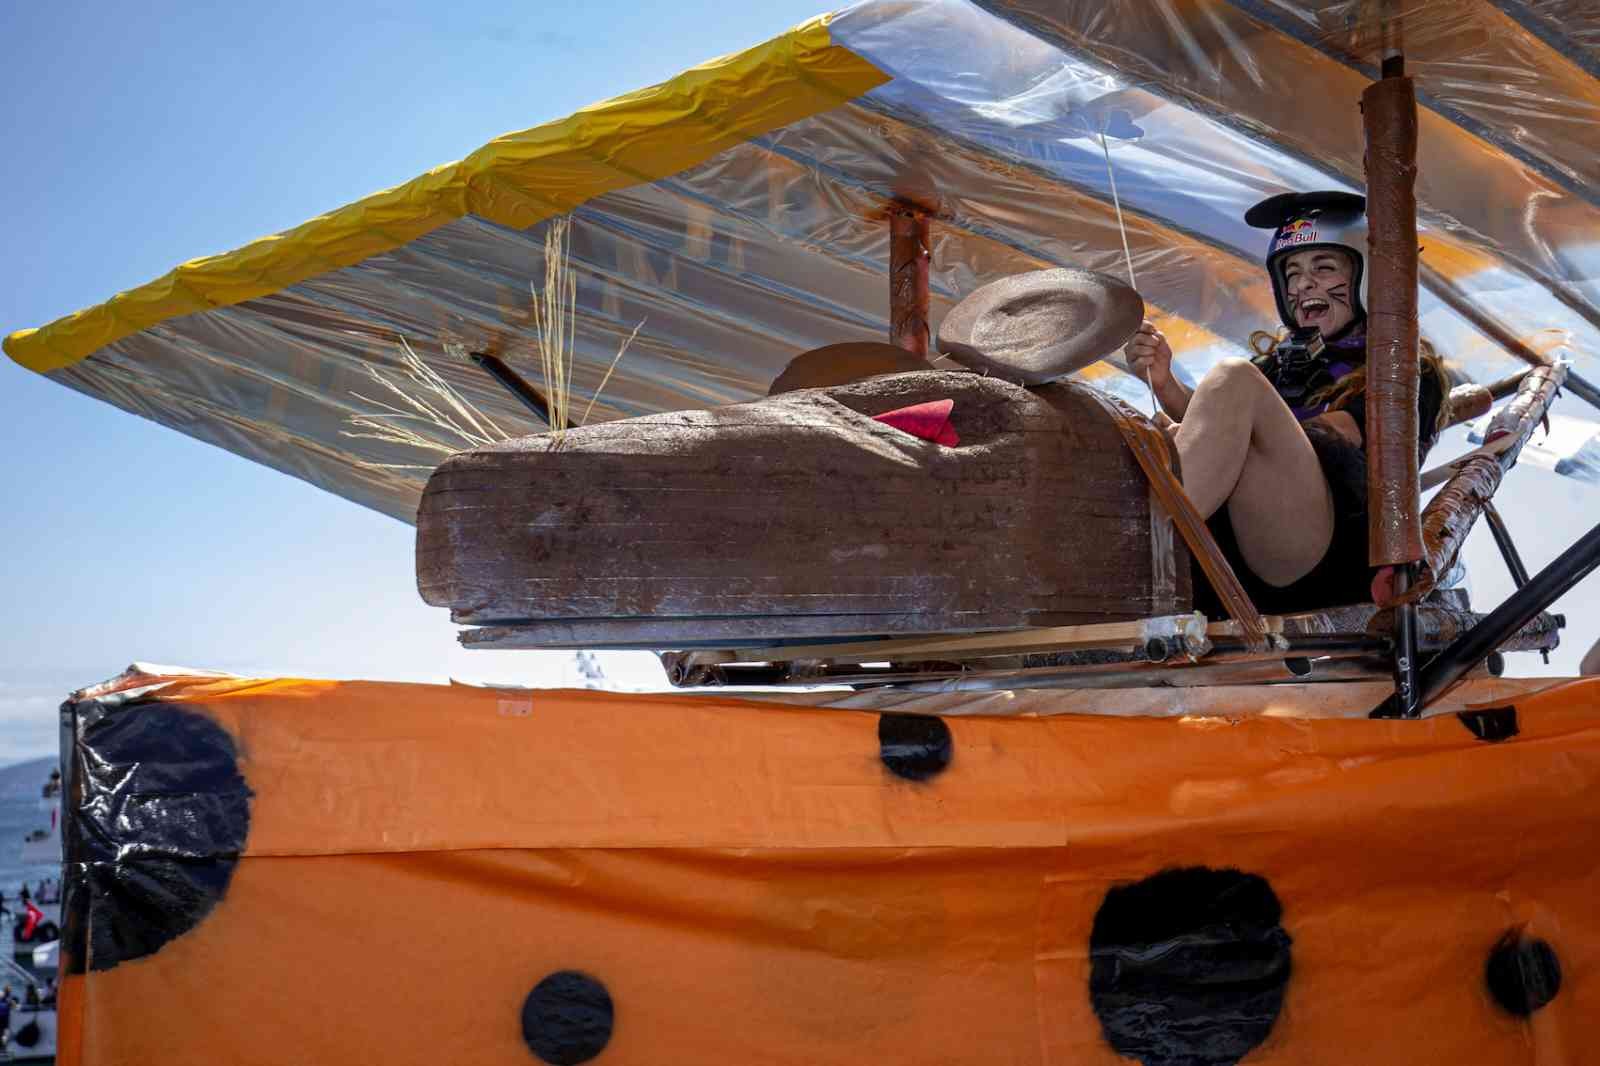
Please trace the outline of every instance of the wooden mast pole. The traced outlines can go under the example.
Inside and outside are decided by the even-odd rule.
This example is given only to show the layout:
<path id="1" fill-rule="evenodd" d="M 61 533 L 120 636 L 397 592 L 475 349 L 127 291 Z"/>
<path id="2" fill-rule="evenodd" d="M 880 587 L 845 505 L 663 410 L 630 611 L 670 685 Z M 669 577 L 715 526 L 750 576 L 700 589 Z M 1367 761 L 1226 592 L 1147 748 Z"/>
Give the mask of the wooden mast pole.
<path id="1" fill-rule="evenodd" d="M 890 258 L 890 343 L 925 359 L 928 355 L 929 337 L 929 244 L 930 226 L 928 213 L 908 204 L 895 202 L 889 209 L 891 239 Z"/>
<path id="2" fill-rule="evenodd" d="M 1366 137 L 1367 211 L 1369 223 L 1366 423 L 1368 471 L 1369 563 L 1376 567 L 1395 566 L 1395 592 L 1401 596 L 1409 589 L 1412 566 L 1423 554 L 1418 462 L 1420 374 L 1417 319 L 1418 269 L 1415 190 L 1417 135 L 1417 114 L 1412 80 L 1405 75 L 1397 21 L 1386 19 L 1382 77 L 1362 94 L 1362 110 Z M 1396 701 L 1403 716 L 1418 714 L 1414 608 L 1408 603 L 1396 610 L 1395 661 Z"/>

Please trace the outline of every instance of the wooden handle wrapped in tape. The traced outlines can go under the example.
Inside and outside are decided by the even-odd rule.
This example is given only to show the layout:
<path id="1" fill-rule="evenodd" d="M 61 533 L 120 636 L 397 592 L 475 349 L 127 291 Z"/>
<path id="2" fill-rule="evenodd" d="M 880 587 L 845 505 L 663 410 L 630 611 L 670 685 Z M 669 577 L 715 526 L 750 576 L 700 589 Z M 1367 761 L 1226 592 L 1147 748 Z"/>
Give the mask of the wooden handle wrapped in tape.
<path id="1" fill-rule="evenodd" d="M 1421 558 L 1423 547 L 1419 514 L 1418 439 L 1419 366 L 1418 362 L 1416 205 L 1414 187 L 1416 171 L 1417 119 L 1411 78 L 1397 77 L 1378 80 L 1363 93 L 1362 104 L 1367 144 L 1367 212 L 1369 223 L 1366 424 L 1368 468 L 1369 560 L 1375 566 L 1408 563 Z"/>
<path id="2" fill-rule="evenodd" d="M 1423 557 L 1408 593 L 1392 602 L 1412 601 L 1436 587 L 1438 580 L 1452 568 L 1464 541 L 1536 426 L 1540 423 L 1565 377 L 1566 364 L 1536 368 L 1523 376 L 1517 395 L 1493 417 L 1485 433 L 1485 448 L 1457 464 L 1453 475 L 1430 501 L 1422 516 Z"/>

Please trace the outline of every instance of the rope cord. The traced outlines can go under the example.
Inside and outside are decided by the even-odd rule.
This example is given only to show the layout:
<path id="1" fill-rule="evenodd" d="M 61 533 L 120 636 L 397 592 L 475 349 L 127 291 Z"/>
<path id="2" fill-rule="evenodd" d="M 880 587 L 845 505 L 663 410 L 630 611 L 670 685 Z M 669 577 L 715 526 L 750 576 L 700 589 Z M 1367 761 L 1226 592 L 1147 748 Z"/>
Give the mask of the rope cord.
<path id="1" fill-rule="evenodd" d="M 1127 233 L 1107 141 L 1105 134 L 1102 130 L 1100 137 L 1121 238 L 1125 256 L 1125 262 L 1131 287 L 1137 290 L 1137 286 Z M 1150 395 L 1153 413 L 1161 411 L 1160 405 L 1156 396 L 1150 371 L 1148 366 L 1145 371 L 1145 379 Z"/>

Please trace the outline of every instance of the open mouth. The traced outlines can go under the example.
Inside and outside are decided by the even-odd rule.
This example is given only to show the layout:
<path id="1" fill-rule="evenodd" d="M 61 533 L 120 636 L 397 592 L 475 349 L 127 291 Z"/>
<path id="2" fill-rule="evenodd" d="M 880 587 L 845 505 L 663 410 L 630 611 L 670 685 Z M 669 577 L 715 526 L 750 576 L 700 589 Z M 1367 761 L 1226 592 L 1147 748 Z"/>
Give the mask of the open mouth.
<path id="1" fill-rule="evenodd" d="M 1297 307 L 1297 312 L 1302 325 L 1313 325 L 1326 321 L 1331 307 L 1328 302 L 1320 298 L 1308 298 L 1301 301 Z"/>

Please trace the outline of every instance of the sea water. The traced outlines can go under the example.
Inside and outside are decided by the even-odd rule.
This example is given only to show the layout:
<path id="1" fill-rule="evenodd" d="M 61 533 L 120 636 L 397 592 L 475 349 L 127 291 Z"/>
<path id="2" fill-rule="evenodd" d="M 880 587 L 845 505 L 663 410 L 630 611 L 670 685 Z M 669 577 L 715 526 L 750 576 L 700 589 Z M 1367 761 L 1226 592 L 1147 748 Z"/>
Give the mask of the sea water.
<path id="1" fill-rule="evenodd" d="M 6 907 L 16 911 L 18 891 L 25 882 L 32 889 L 42 878 L 60 878 L 60 863 L 24 864 L 19 855 L 25 839 L 30 832 L 51 827 L 51 809 L 41 801 L 42 789 L 51 772 L 58 766 L 58 760 L 51 756 L 0 768 L 0 892 L 4 893 Z"/>

